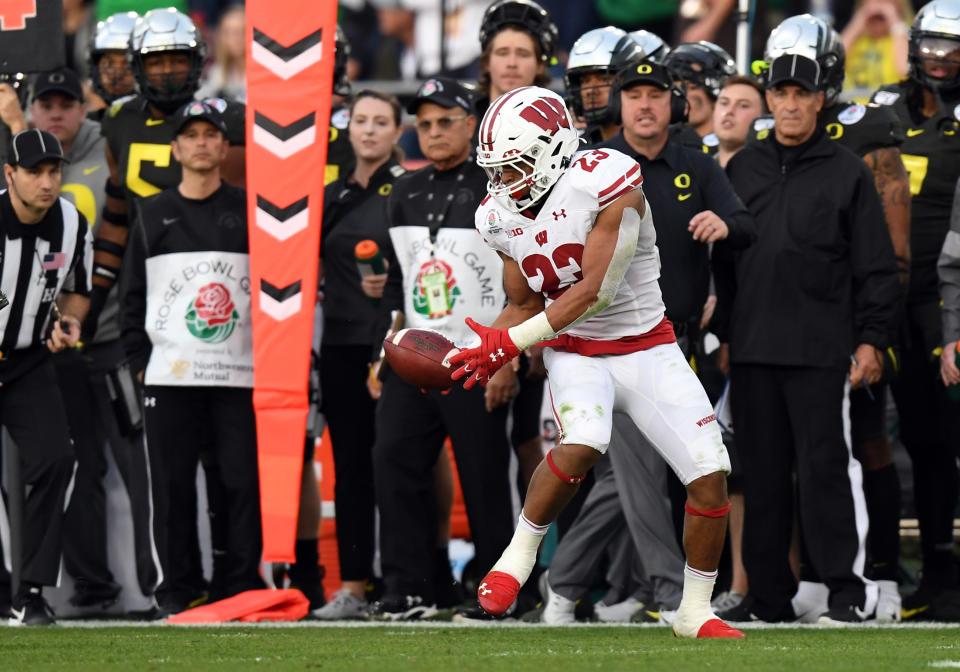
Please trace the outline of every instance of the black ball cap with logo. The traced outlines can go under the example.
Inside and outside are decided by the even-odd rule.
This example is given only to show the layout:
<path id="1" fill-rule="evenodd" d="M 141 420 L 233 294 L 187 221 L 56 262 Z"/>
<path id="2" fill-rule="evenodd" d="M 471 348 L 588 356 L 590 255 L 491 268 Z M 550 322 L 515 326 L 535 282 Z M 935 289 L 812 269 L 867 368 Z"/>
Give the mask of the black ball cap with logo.
<path id="1" fill-rule="evenodd" d="M 7 154 L 6 161 L 9 165 L 27 168 L 32 168 L 44 161 L 54 160 L 68 162 L 64 157 L 61 144 L 55 136 L 48 132 L 35 129 L 28 129 L 18 133 L 12 138 Z"/>

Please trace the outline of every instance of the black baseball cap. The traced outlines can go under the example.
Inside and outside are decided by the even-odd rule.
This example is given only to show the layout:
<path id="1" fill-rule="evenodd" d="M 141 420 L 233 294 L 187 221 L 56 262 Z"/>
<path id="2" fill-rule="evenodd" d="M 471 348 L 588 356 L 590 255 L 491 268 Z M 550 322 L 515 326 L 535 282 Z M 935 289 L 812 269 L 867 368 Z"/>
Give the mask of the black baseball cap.
<path id="1" fill-rule="evenodd" d="M 222 114 L 221 103 L 225 110 L 225 102 L 217 99 L 191 101 L 180 107 L 173 116 L 173 122 L 175 126 L 175 136 L 179 135 L 188 124 L 197 120 L 204 120 L 212 124 L 225 135 L 227 134 L 227 126 Z"/>
<path id="2" fill-rule="evenodd" d="M 425 102 L 433 103 L 445 108 L 461 108 L 469 114 L 474 114 L 473 104 L 474 96 L 473 91 L 453 78 L 435 77 L 426 80 L 419 88 L 414 99 L 406 107 L 407 113 L 416 114 L 421 104 Z"/>
<path id="3" fill-rule="evenodd" d="M 35 129 L 29 129 L 17 133 L 11 140 L 6 160 L 7 164 L 27 168 L 32 168 L 43 161 L 56 160 L 69 162 L 64 158 L 61 143 L 52 133 Z"/>
<path id="4" fill-rule="evenodd" d="M 38 74 L 34 83 L 32 101 L 44 94 L 54 92 L 63 94 L 77 100 L 83 100 L 84 96 L 81 81 L 78 75 L 69 69 L 65 68 Z"/>
<path id="5" fill-rule="evenodd" d="M 620 89 L 622 90 L 636 84 L 644 84 L 656 86 L 666 90 L 672 86 L 673 78 L 669 70 L 662 65 L 648 61 L 631 64 L 621 70 L 617 74 Z"/>
<path id="6" fill-rule="evenodd" d="M 791 54 L 784 54 L 774 59 L 769 70 L 766 88 L 770 89 L 778 85 L 786 83 L 793 83 L 811 92 L 820 91 L 821 75 L 820 65 L 815 61 L 801 55 Z"/>

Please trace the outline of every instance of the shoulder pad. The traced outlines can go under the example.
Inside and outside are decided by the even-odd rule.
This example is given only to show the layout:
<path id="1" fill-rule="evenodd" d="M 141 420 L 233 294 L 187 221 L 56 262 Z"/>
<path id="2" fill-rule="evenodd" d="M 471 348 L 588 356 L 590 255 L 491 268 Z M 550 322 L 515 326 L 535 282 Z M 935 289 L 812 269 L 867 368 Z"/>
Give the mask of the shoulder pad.
<path id="1" fill-rule="evenodd" d="M 335 111 L 331 114 L 330 124 L 338 129 L 343 130 L 348 127 L 350 118 L 350 112 L 348 108 L 342 107 Z"/>
<path id="2" fill-rule="evenodd" d="M 847 126 L 855 124 L 861 121 L 867 113 L 867 107 L 857 102 L 846 107 L 837 114 L 837 120 L 842 124 Z"/>
<path id="3" fill-rule="evenodd" d="M 755 119 L 753 125 L 753 129 L 755 132 L 768 131 L 773 129 L 775 125 L 775 119 L 771 116 L 762 116 Z"/>
<path id="4" fill-rule="evenodd" d="M 882 89 L 874 93 L 870 102 L 880 105 L 892 105 L 898 101 L 901 96 L 899 92 Z"/>
<path id="5" fill-rule="evenodd" d="M 115 117 L 123 106 L 126 101 L 122 99 L 116 101 L 109 107 L 108 112 L 108 117 Z"/>

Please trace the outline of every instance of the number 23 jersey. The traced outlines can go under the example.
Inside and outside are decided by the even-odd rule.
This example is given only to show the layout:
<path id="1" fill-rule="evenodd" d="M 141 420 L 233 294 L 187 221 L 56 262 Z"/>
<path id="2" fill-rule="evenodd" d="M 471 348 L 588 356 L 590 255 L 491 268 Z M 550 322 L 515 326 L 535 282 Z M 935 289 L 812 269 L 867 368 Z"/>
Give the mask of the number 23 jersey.
<path id="1" fill-rule="evenodd" d="M 533 291 L 543 294 L 548 306 L 583 277 L 582 262 L 584 247 L 598 215 L 605 207 L 641 185 L 642 178 L 639 164 L 629 157 L 613 149 L 580 151 L 545 198 L 536 217 L 510 212 L 489 195 L 482 201 L 475 214 L 475 227 L 490 247 L 516 260 Z M 663 321 L 665 312 L 658 283 L 660 264 L 650 207 L 647 203 L 635 254 L 611 304 L 591 318 L 562 331 L 570 335 L 592 340 L 612 340 L 645 334 Z"/>

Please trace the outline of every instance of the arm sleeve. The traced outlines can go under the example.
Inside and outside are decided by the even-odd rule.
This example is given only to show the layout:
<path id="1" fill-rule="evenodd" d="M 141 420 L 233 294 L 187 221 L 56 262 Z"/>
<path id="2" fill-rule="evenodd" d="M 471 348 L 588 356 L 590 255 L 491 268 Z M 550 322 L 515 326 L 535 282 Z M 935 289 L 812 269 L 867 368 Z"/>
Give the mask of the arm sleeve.
<path id="1" fill-rule="evenodd" d="M 743 249 L 751 245 L 757 239 L 757 232 L 754 220 L 734 190 L 726 174 L 714 160 L 708 160 L 703 167 L 704 174 L 700 184 L 705 184 L 705 201 L 707 208 L 719 216 L 728 225 L 729 233 L 725 243 L 732 249 Z"/>
<path id="2" fill-rule="evenodd" d="M 861 163 L 858 183 L 853 202 L 847 211 L 851 221 L 850 232 L 854 298 L 854 321 L 857 337 L 857 344 L 868 343 L 882 350 L 888 346 L 891 329 L 895 319 L 900 291 L 893 248 L 887 228 L 881 203 L 875 188 L 872 175 L 866 165 Z"/>
<path id="3" fill-rule="evenodd" d="M 146 237 L 142 222 L 137 221 L 132 229 L 124 260 L 120 281 L 120 292 L 119 296 L 121 337 L 125 352 L 136 372 L 144 370 L 149 359 L 152 344 L 145 329 L 147 280 L 145 263 L 147 255 Z"/>
<path id="4" fill-rule="evenodd" d="M 942 306 L 942 320 L 943 340 L 944 344 L 960 340 L 960 179 L 958 182 L 955 191 L 950 224 L 938 262 L 938 268 Z"/>

